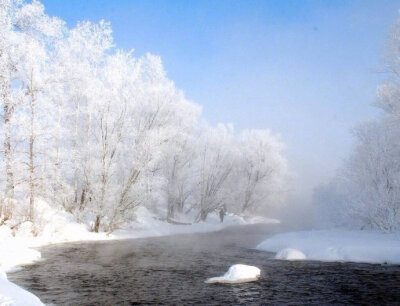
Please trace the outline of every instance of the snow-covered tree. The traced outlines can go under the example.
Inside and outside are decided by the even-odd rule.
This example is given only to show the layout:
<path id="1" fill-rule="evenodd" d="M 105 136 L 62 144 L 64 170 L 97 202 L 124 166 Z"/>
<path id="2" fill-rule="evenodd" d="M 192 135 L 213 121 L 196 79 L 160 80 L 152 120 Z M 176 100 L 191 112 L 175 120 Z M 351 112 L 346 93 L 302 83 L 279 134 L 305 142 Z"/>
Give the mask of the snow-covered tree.
<path id="1" fill-rule="evenodd" d="M 18 100 L 13 92 L 12 83 L 15 77 L 16 67 L 20 56 L 21 48 L 21 35 L 14 30 L 14 27 L 17 22 L 17 12 L 18 6 L 16 1 L 9 0 L 0 2 L 0 92 L 1 106 L 3 110 L 4 126 L 5 135 L 4 136 L 4 154 L 6 178 L 5 194 L 4 199 L 13 199 L 15 186 L 13 164 L 13 156 L 11 134 L 12 117 Z M 12 212 L 4 212 L 5 206 L 1 205 L 0 214 L 9 214 Z"/>
<path id="2" fill-rule="evenodd" d="M 183 213 L 185 208 L 193 194 L 197 171 L 195 167 L 196 155 L 194 144 L 195 144 L 194 134 L 188 134 L 173 140 L 170 143 L 171 147 L 165 157 L 164 166 L 166 185 L 165 183 L 167 207 L 167 218 L 173 218 L 176 212 Z"/>
<path id="3" fill-rule="evenodd" d="M 51 77 L 48 73 L 47 67 L 52 59 L 50 55 L 54 41 L 60 36 L 63 29 L 63 22 L 56 18 L 50 18 L 45 14 L 43 5 L 37 1 L 31 2 L 33 3 L 22 6 L 18 14 L 19 19 L 16 25 L 23 35 L 24 56 L 17 66 L 18 76 L 21 88 L 25 95 L 24 101 L 25 107 L 25 113 L 28 119 L 21 131 L 24 138 L 27 144 L 25 148 L 27 154 L 27 158 L 25 162 L 29 174 L 27 182 L 29 190 L 29 220 L 34 221 L 34 205 L 38 187 L 42 178 L 39 175 L 39 164 L 46 159 L 38 156 L 45 148 L 39 147 L 40 143 L 39 137 L 43 137 L 46 120 L 40 117 L 38 113 L 38 108 L 46 109 L 47 97 L 45 93 L 52 85 L 53 81 Z"/>
<path id="4" fill-rule="evenodd" d="M 353 152 L 344 164 L 338 175 L 331 184 L 331 188 L 322 194 L 320 192 L 316 199 L 316 205 L 321 206 L 321 202 L 327 202 L 327 195 L 338 199 L 337 204 L 332 203 L 335 209 L 342 211 L 333 215 L 339 216 L 335 222 L 365 228 L 372 228 L 387 231 L 392 231 L 400 229 L 400 126 L 400 18 L 395 24 L 390 34 L 389 44 L 387 49 L 386 68 L 388 75 L 387 81 L 378 88 L 376 106 L 383 110 L 383 115 L 379 119 L 361 124 L 355 131 L 356 142 Z"/>
<path id="5" fill-rule="evenodd" d="M 224 209 L 224 205 L 228 205 L 228 199 L 230 198 L 229 187 L 229 177 L 233 172 L 236 160 L 238 154 L 237 149 L 234 144 L 234 133 L 232 125 L 227 125 L 219 124 L 214 128 L 206 126 L 202 129 L 197 148 L 198 152 L 198 179 L 196 189 L 196 204 L 198 205 L 199 213 L 197 220 L 206 220 L 208 214 L 219 209 Z"/>
<path id="6" fill-rule="evenodd" d="M 45 84 L 50 82 L 45 78 L 45 67 L 51 51 L 52 39 L 58 36 L 63 26 L 63 22 L 56 18 L 51 18 L 44 14 L 44 6 L 36 0 L 27 5 L 20 1 L 4 1 L 0 7 L 1 15 L 2 33 L 0 57 L 2 76 L 1 94 L 4 113 L 4 149 L 6 176 L 5 198 L 10 199 L 14 197 L 16 169 L 13 143 L 26 141 L 22 148 L 29 157 L 25 159 L 29 178 L 25 180 L 29 186 L 30 209 L 29 216 L 32 220 L 36 181 L 35 151 L 35 143 L 38 133 L 35 124 L 36 106 L 40 92 L 44 91 Z M 24 134 L 20 139 L 12 139 L 12 132 L 16 130 L 17 124 L 21 126 L 25 123 L 24 127 L 18 130 Z M 17 104 L 26 109 L 21 111 L 22 120 L 14 120 Z M 29 114 L 29 122 L 23 120 Z"/>
<path id="7" fill-rule="evenodd" d="M 285 163 L 281 156 L 281 144 L 267 132 L 244 132 L 240 138 L 235 135 L 232 126 L 221 124 L 215 127 L 198 124 L 200 107 L 186 99 L 184 95 L 166 75 L 160 58 L 150 54 L 137 58 L 132 51 L 114 49 L 111 25 L 103 20 L 98 23 L 80 22 L 73 28 L 69 28 L 59 19 L 48 16 L 39 1 L 5 0 L 0 2 L 0 104 L 3 121 L 0 135 L 3 146 L 3 154 L 0 160 L 0 177 L 4 194 L 0 203 L 0 224 L 8 221 L 18 205 L 18 222 L 30 221 L 39 225 L 41 216 L 36 215 L 35 203 L 41 200 L 50 203 L 55 208 L 73 214 L 79 222 L 84 222 L 94 231 L 112 231 L 132 221 L 137 207 L 142 205 L 167 218 L 192 211 L 198 214 L 198 220 L 205 220 L 208 214 L 222 208 L 232 211 L 255 211 L 275 201 L 284 184 Z"/>
<path id="8" fill-rule="evenodd" d="M 373 122 L 362 125 L 357 129 L 357 145 L 352 155 L 345 165 L 344 171 L 344 176 L 347 182 L 346 186 L 349 202 L 349 213 L 362 223 L 363 226 L 371 228 L 377 228 L 381 230 L 394 230 L 400 228 L 400 163 L 398 157 L 400 154 L 400 144 L 397 140 L 400 136 L 400 128 L 399 124 L 388 119 L 382 122 Z"/>
<path id="9" fill-rule="evenodd" d="M 65 131 L 60 127 L 55 135 L 55 140 L 58 145 L 57 149 L 60 153 L 61 148 L 70 150 L 68 154 L 62 154 L 65 158 L 62 162 L 64 166 L 63 176 L 72 181 L 73 197 L 60 199 L 61 203 L 70 211 L 83 209 L 88 202 L 91 184 L 88 180 L 91 168 L 91 155 L 90 142 L 93 124 L 92 119 L 94 110 L 98 110 L 99 100 L 103 101 L 104 92 L 107 88 L 103 86 L 100 75 L 102 67 L 106 59 L 106 53 L 112 46 L 111 24 L 101 21 L 97 25 L 89 22 L 82 22 L 69 31 L 65 39 L 57 42 L 56 49 L 58 70 L 63 87 L 62 96 L 55 98 L 59 106 L 57 112 L 63 112 L 64 118 L 56 120 L 63 123 L 70 128 Z M 65 183 L 58 183 L 60 189 L 65 189 Z M 64 140 L 62 144 L 58 139 L 62 136 Z M 58 168 L 58 172 L 63 171 Z"/>
<path id="10" fill-rule="evenodd" d="M 239 210 L 243 213 L 259 213 L 284 202 L 285 198 L 285 192 L 289 186 L 287 186 L 288 172 L 286 162 L 282 155 L 283 145 L 276 136 L 275 136 L 268 130 L 246 130 L 241 133 L 238 144 L 240 154 L 236 172 L 234 178 L 236 183 L 235 188 L 237 196 L 235 200 L 240 206 Z"/>

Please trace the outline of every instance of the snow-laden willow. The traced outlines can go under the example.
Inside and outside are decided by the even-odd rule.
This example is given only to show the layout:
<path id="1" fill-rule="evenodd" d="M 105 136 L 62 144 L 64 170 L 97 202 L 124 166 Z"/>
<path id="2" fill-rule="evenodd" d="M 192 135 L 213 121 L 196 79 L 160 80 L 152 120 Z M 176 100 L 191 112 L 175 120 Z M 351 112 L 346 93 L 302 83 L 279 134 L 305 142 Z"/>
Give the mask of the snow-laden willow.
<path id="1" fill-rule="evenodd" d="M 37 1 L 28 3 L 18 0 L 1 0 L 0 5 L 0 96 L 2 121 L 0 131 L 3 145 L 0 174 L 3 191 L 0 206 L 0 224 L 10 223 L 13 227 L 26 220 L 39 225 L 41 216 L 35 213 L 35 202 L 39 199 L 50 203 L 53 207 L 67 211 L 96 231 L 111 231 L 133 220 L 136 207 L 144 205 L 166 219 L 176 218 L 178 214 L 195 213 L 194 221 L 206 220 L 208 214 L 223 209 L 236 213 L 264 213 L 272 206 L 282 202 L 287 188 L 287 169 L 280 140 L 268 131 L 246 131 L 236 136 L 232 126 L 220 124 L 216 128 L 199 122 L 200 107 L 186 99 L 183 94 L 166 75 L 159 57 L 149 54 L 137 59 L 131 51 L 118 50 L 114 45 L 110 24 L 103 21 L 97 23 L 81 22 L 71 29 L 60 19 L 47 16 L 41 3 Z"/>

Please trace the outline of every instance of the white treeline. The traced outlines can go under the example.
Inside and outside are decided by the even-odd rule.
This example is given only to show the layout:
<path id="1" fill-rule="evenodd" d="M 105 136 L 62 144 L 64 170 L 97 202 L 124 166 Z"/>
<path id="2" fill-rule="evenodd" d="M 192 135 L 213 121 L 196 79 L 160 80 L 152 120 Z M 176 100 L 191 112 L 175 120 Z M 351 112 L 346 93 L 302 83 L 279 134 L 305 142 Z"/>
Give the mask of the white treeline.
<path id="1" fill-rule="evenodd" d="M 378 119 L 361 124 L 355 129 L 356 145 L 351 155 L 345 162 L 337 177 L 327 186 L 319 188 L 316 193 L 315 201 L 319 209 L 319 217 L 328 217 L 323 221 L 332 221 L 336 224 L 357 226 L 361 228 L 378 229 L 384 231 L 391 231 L 400 230 L 400 17 L 390 33 L 389 41 L 386 58 L 386 71 L 389 77 L 386 82 L 378 87 L 376 106 L 383 111 L 383 115 Z"/>
<path id="2" fill-rule="evenodd" d="M 98 23 L 80 22 L 75 28 L 69 29 L 62 20 L 47 16 L 39 0 L 27 3 L 21 0 L 1 0 L 0 5 L 0 69 L 1 145 L 0 174 L 2 193 L 0 204 L 0 225 L 6 223 L 14 227 L 27 220 L 38 225 L 41 217 L 35 210 L 36 201 L 45 201 L 57 209 L 62 209 L 74 215 L 78 221 L 88 224 L 93 231 L 111 231 L 131 221 L 137 207 L 143 205 L 167 219 L 190 212 L 196 216 L 195 221 L 205 220 L 209 213 L 221 210 L 236 213 L 253 214 L 267 211 L 271 207 L 282 202 L 287 188 L 287 164 L 281 153 L 283 146 L 278 137 L 266 130 L 246 131 L 236 136 L 232 126 L 221 124 L 215 127 L 200 122 L 200 107 L 186 99 L 167 77 L 159 57 L 148 54 L 138 59 L 131 52 L 115 49 L 110 24 L 102 21 Z"/>

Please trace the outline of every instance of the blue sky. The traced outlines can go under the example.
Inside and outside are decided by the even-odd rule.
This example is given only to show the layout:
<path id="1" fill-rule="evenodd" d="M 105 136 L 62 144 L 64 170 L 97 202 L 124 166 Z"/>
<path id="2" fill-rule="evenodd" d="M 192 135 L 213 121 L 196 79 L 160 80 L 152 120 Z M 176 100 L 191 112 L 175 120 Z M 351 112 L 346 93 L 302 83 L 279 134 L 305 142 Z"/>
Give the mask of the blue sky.
<path id="1" fill-rule="evenodd" d="M 183 90 L 188 98 L 203 106 L 203 117 L 211 123 L 223 122 L 233 123 L 238 131 L 245 128 L 269 128 L 280 135 L 287 146 L 286 153 L 292 168 L 299 177 L 298 191 L 308 194 L 315 185 L 328 179 L 350 151 L 352 142 L 351 128 L 362 120 L 373 117 L 379 112 L 370 106 L 374 102 L 376 87 L 385 76 L 378 72 L 382 66 L 382 56 L 389 29 L 398 15 L 400 1 L 355 1 L 282 1 L 241 1 L 235 0 L 204 1 L 177 1 L 77 0 L 43 0 L 47 13 L 61 17 L 72 27 L 80 20 L 98 21 L 104 19 L 112 23 L 116 45 L 121 48 L 134 49 L 137 56 L 150 52 L 161 56 L 169 77 Z"/>

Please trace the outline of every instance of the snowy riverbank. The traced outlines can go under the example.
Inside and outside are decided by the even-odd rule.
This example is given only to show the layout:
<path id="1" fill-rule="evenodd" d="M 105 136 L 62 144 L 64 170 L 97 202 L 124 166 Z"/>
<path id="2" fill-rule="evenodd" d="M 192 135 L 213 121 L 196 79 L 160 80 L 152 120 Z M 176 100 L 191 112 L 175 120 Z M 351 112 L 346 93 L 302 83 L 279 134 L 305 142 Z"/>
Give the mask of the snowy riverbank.
<path id="1" fill-rule="evenodd" d="M 300 260 L 301 259 L 327 261 L 342 261 L 372 263 L 381 263 L 400 264 L 400 234 L 395 234 L 381 233 L 372 231 L 350 230 L 339 229 L 335 230 L 322 230 L 291 232 L 279 234 L 267 239 L 258 245 L 257 249 L 271 252 L 275 252 L 280 255 L 276 258 L 292 260 L 291 259 Z M 293 256 L 294 252 L 306 255 L 298 258 Z M 289 249 L 292 252 L 280 252 L 285 249 Z M 286 254 L 289 256 L 282 256 Z"/>
<path id="2" fill-rule="evenodd" d="M 57 243 L 83 241 L 106 240 L 140 238 L 181 234 L 206 232 L 217 231 L 230 226 L 245 224 L 260 223 L 276 223 L 280 221 L 272 219 L 259 218 L 245 219 L 241 217 L 232 215 L 227 215 L 223 223 L 219 222 L 219 217 L 215 214 L 210 214 L 206 222 L 201 222 L 190 225 L 180 225 L 172 224 L 159 220 L 145 208 L 138 209 L 135 222 L 133 222 L 126 229 L 117 231 L 108 235 L 104 233 L 95 233 L 88 231 L 84 225 L 74 222 L 71 216 L 63 212 L 54 212 L 48 207 L 43 207 L 43 216 L 48 218 L 47 223 L 43 230 L 41 235 L 37 237 L 32 237 L 29 223 L 21 227 L 18 231 L 13 233 L 11 229 L 6 226 L 0 226 L 0 305 L 41 305 L 40 300 L 30 293 L 7 280 L 6 272 L 10 272 L 22 265 L 29 264 L 41 259 L 41 254 L 36 248 L 46 245 Z"/>

